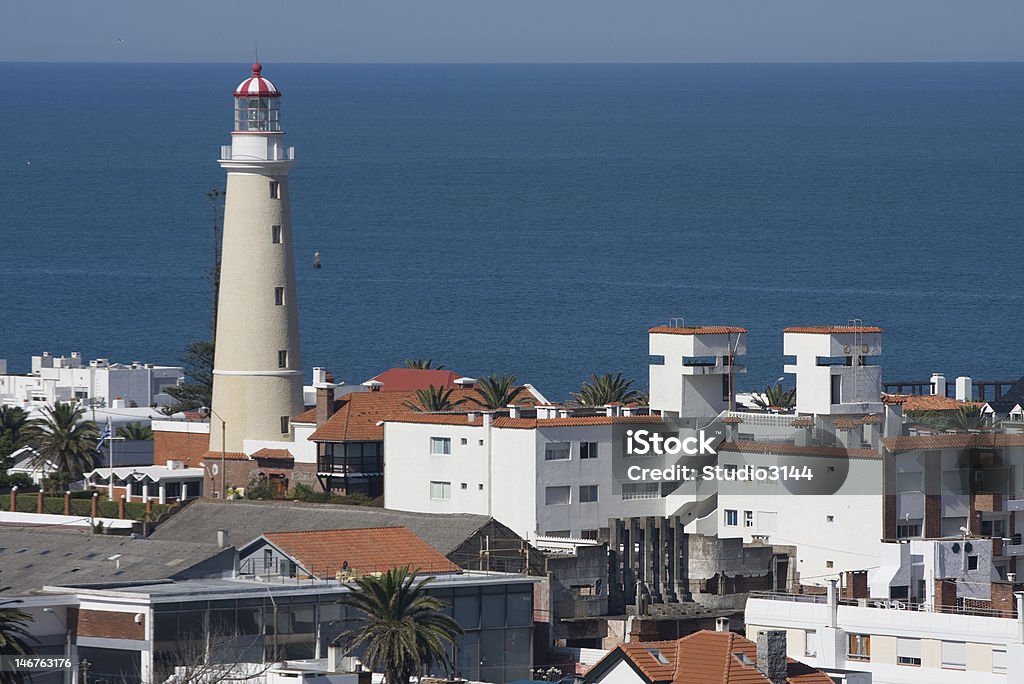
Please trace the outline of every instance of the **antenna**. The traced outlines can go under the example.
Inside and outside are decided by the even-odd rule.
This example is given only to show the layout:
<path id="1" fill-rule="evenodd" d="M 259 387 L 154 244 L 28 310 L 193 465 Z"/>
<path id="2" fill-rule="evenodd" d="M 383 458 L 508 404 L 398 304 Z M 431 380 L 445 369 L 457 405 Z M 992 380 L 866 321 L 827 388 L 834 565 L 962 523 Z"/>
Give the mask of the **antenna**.
<path id="1" fill-rule="evenodd" d="M 259 62 L 258 51 L 258 41 L 254 41 L 254 57 L 253 61 L 257 63 Z"/>

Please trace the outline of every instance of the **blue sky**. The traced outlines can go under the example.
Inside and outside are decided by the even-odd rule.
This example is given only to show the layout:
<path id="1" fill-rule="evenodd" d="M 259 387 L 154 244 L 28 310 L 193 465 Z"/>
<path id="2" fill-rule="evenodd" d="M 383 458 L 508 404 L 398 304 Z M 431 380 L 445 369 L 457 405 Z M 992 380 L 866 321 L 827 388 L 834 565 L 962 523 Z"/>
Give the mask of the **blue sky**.
<path id="1" fill-rule="evenodd" d="M 1019 0 L 628 0 L 291 0 L 178 0 L 160 4 L 142 0 L 18 0 L 7 3 L 0 23 L 0 61 L 244 62 L 250 60 L 257 40 L 263 61 L 274 62 L 710 62 L 952 61 L 1024 61 L 1024 3 Z"/>

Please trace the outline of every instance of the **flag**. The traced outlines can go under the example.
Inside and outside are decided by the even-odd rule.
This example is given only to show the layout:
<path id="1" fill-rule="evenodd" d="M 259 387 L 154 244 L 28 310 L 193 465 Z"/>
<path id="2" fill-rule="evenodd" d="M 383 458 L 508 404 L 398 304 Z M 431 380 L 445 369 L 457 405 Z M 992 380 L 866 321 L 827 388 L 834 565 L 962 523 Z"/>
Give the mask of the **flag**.
<path id="1" fill-rule="evenodd" d="M 104 442 L 110 440 L 112 437 L 112 425 L 111 418 L 108 417 L 107 422 L 98 440 L 96 450 L 100 452 Z"/>

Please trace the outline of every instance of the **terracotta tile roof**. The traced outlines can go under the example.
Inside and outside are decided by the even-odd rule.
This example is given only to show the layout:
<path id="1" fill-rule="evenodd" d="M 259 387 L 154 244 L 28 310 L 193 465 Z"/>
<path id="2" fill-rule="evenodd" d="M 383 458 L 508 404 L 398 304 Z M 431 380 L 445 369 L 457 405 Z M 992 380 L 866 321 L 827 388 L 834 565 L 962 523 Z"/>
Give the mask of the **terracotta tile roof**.
<path id="1" fill-rule="evenodd" d="M 1024 434 L 1014 434 L 981 432 L 979 433 L 952 433 L 932 435 L 887 437 L 882 439 L 883 446 L 890 452 L 898 452 L 925 449 L 952 449 L 1024 447 Z"/>
<path id="2" fill-rule="evenodd" d="M 644 676 L 649 683 L 678 684 L 766 684 L 769 680 L 756 668 L 756 643 L 731 632 L 721 632 L 704 630 L 675 641 L 635 642 L 621 644 L 591 668 L 591 673 L 601 667 L 606 658 L 628 658 Z M 787 658 L 787 681 L 791 684 L 831 684 L 831 679 L 825 674 L 797 661 Z M 592 681 L 589 672 L 585 681 Z"/>
<path id="3" fill-rule="evenodd" d="M 748 332 L 745 328 L 732 326 L 682 326 L 678 327 L 668 326 L 657 326 L 649 329 L 649 333 L 682 335 L 715 334 L 744 333 Z"/>
<path id="4" fill-rule="evenodd" d="M 918 395 L 882 394 L 882 402 L 890 405 L 901 404 L 904 412 L 915 411 L 932 411 L 957 410 L 965 406 L 980 406 L 984 404 L 976 402 L 962 402 L 940 395 Z"/>
<path id="5" fill-rule="evenodd" d="M 453 371 L 429 369 L 391 368 L 370 379 L 383 383 L 380 391 L 413 391 L 417 389 L 426 389 L 431 386 L 438 387 L 453 388 L 457 387 L 453 382 L 463 376 Z"/>
<path id="6" fill-rule="evenodd" d="M 832 426 L 841 430 L 848 430 L 853 429 L 862 425 L 861 418 L 841 417 L 832 421 Z"/>
<path id="7" fill-rule="evenodd" d="M 727 416 L 721 420 L 722 422 L 728 424 L 740 424 L 744 422 L 742 417 L 736 416 Z"/>
<path id="8" fill-rule="evenodd" d="M 639 416 L 584 416 L 542 419 L 532 418 L 511 418 L 507 416 L 498 416 L 493 419 L 493 427 L 500 429 L 529 429 L 553 427 L 571 427 L 595 425 L 634 424 L 660 424 L 662 420 L 661 416 L 643 415 Z M 386 418 L 384 422 L 447 425 L 461 425 L 477 427 L 482 426 L 482 418 L 478 415 L 471 421 L 465 413 L 449 414 L 427 414 L 406 412 L 393 415 Z"/>
<path id="9" fill-rule="evenodd" d="M 377 528 L 303 531 L 299 532 L 272 532 L 261 535 L 298 562 L 311 574 L 318 578 L 333 579 L 345 563 L 357 574 L 380 573 L 396 567 L 409 567 L 429 573 L 459 573 L 461 569 L 424 540 L 403 527 L 383 527 Z"/>
<path id="10" fill-rule="evenodd" d="M 221 451 L 208 451 L 198 458 L 188 456 L 174 460 L 180 460 L 188 467 L 200 467 L 199 462 L 219 462 L 222 457 Z M 228 451 L 223 454 L 224 460 L 249 460 L 249 456 L 242 452 L 234 452 Z"/>
<path id="11" fill-rule="evenodd" d="M 718 448 L 718 452 L 729 451 L 741 453 L 834 457 L 845 457 L 857 459 L 879 459 L 881 454 L 871 449 L 847 449 L 842 447 L 813 445 L 801 446 L 785 442 L 749 441 L 733 441 L 731 442 L 723 442 Z"/>
<path id="12" fill-rule="evenodd" d="M 784 333 L 817 334 L 867 333 L 880 333 L 884 332 L 881 327 L 873 326 L 825 325 L 827 326 L 797 326 L 784 328 Z"/>
<path id="13" fill-rule="evenodd" d="M 789 425 L 796 427 L 813 427 L 815 423 L 814 419 L 809 417 L 798 417 L 791 421 Z"/>
<path id="14" fill-rule="evenodd" d="M 882 424 L 883 420 L 881 416 L 877 414 L 874 414 L 863 417 L 860 422 L 865 425 Z"/>
<path id="15" fill-rule="evenodd" d="M 294 456 L 286 449 L 281 449 L 263 448 L 249 455 L 254 459 L 285 460 L 294 460 Z"/>
<path id="16" fill-rule="evenodd" d="M 356 392 L 345 395 L 335 401 L 335 412 L 327 422 L 314 431 L 309 440 L 320 442 L 361 441 L 382 441 L 384 437 L 383 426 L 378 424 L 388 417 L 410 413 L 406 402 L 416 402 L 416 391 L 378 391 L 374 392 Z M 452 401 L 466 400 L 458 408 L 471 411 L 469 399 L 480 396 L 475 389 L 455 389 L 451 395 Z M 538 399 L 527 388 L 517 401 L 523 406 L 532 406 Z M 294 418 L 293 422 L 315 422 L 315 408 Z M 456 415 L 465 425 L 466 415 L 452 414 L 431 414 L 436 415 Z"/>

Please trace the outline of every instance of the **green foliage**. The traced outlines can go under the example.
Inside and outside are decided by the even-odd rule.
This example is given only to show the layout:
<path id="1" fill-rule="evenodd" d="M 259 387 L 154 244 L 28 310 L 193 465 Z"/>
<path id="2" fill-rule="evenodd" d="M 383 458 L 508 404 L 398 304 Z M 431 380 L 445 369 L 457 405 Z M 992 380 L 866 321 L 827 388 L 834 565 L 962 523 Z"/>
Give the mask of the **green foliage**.
<path id="1" fill-rule="evenodd" d="M 446 603 L 426 593 L 426 587 L 433 578 L 429 577 L 417 582 L 417 573 L 407 568 L 394 568 L 379 576 L 365 576 L 354 579 L 355 588 L 337 603 L 356 609 L 359 614 L 354 620 L 356 626 L 340 635 L 333 643 L 345 645 L 347 651 L 364 645 L 363 660 L 374 670 L 383 671 L 386 684 L 407 684 L 412 676 L 422 674 L 433 661 L 450 673 L 453 666 L 450 657 L 451 646 L 463 631 L 455 621 L 444 612 Z"/>
<path id="2" fill-rule="evenodd" d="M 151 427 L 140 422 L 132 422 L 117 428 L 116 433 L 117 437 L 122 437 L 127 440 L 144 441 L 149 441 L 153 440 L 153 433 Z"/>
<path id="3" fill-rule="evenodd" d="M 0 600 L 0 653 L 7 655 L 32 655 L 32 648 L 29 643 L 37 641 L 28 630 L 27 624 L 35 619 L 32 615 L 14 606 L 22 603 L 21 600 Z M 6 671 L 0 671 L 0 684 L 23 684 L 30 680 L 26 671 L 12 668 L 5 668 Z M 10 587 L 3 587 L 0 592 L 6 592 Z"/>
<path id="4" fill-rule="evenodd" d="M 982 411 L 982 406 L 977 404 L 965 404 L 953 411 L 928 410 L 924 411 L 908 411 L 905 415 L 910 421 L 924 425 L 938 431 L 951 430 L 965 431 L 989 427 L 989 419 Z"/>
<path id="5" fill-rule="evenodd" d="M 245 491 L 245 497 L 252 500 L 267 499 L 273 499 L 278 498 L 277 491 L 268 478 L 253 477 L 250 481 Z"/>
<path id="6" fill-rule="evenodd" d="M 419 389 L 415 391 L 417 401 L 406 401 L 405 405 L 414 412 L 439 412 L 452 410 L 457 406 L 465 402 L 463 398 L 452 402 L 453 389 L 441 387 L 436 388 L 431 384 L 428 389 Z"/>
<path id="7" fill-rule="evenodd" d="M 493 373 L 491 376 L 480 379 L 476 388 L 477 395 L 467 400 L 483 408 L 495 410 L 504 408 L 515 402 L 526 389 L 525 387 L 516 385 L 517 377 L 513 374 L 506 374 L 499 376 Z"/>
<path id="8" fill-rule="evenodd" d="M 368 497 L 362 494 L 340 495 L 329 492 L 316 490 L 309 486 L 304 484 L 295 484 L 288 494 L 288 499 L 310 503 L 326 503 L 348 505 L 370 505 L 373 501 Z"/>
<path id="9" fill-rule="evenodd" d="M 640 393 L 632 388 L 633 380 L 625 380 L 620 372 L 613 376 L 610 372 L 600 376 L 592 374 L 590 380 L 583 383 L 578 393 L 571 393 L 576 402 L 582 407 L 599 407 L 613 403 L 631 403 L 639 399 Z"/>
<path id="10" fill-rule="evenodd" d="M 38 464 L 53 463 L 57 469 L 51 477 L 62 486 L 81 479 L 84 473 L 96 468 L 100 461 L 96 448 L 99 432 L 94 422 L 82 420 L 86 410 L 71 403 L 57 402 L 52 406 L 44 407 L 38 432 L 33 439 L 38 455 L 34 460 Z"/>
<path id="11" fill-rule="evenodd" d="M 423 369 L 444 370 L 444 365 L 434 365 L 432 359 L 406 359 L 404 363 L 404 368 L 417 369 Z"/>
<path id="12" fill-rule="evenodd" d="M 37 430 L 37 422 L 29 418 L 29 414 L 19 407 L 0 405 L 0 459 L 5 458 L 15 451 L 28 444 Z"/>
<path id="13" fill-rule="evenodd" d="M 212 393 L 215 347 L 212 341 L 196 341 L 189 345 L 184 356 L 181 360 L 185 371 L 185 382 L 179 386 L 167 388 L 166 393 L 175 400 L 175 404 L 160 409 L 165 415 L 212 405 Z"/>
<path id="14" fill-rule="evenodd" d="M 31 477 L 25 473 L 9 473 L 5 471 L 0 473 L 0 489 L 8 490 L 12 487 L 17 486 L 20 491 L 27 491 L 35 488 L 35 485 Z"/>
<path id="15" fill-rule="evenodd" d="M 794 406 L 796 399 L 796 389 L 792 388 L 785 390 L 779 382 L 774 385 L 765 387 L 761 393 L 752 393 L 751 397 L 753 402 L 759 407 L 763 409 L 776 408 L 786 409 Z"/>

